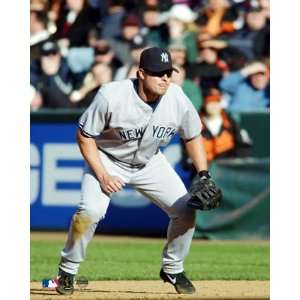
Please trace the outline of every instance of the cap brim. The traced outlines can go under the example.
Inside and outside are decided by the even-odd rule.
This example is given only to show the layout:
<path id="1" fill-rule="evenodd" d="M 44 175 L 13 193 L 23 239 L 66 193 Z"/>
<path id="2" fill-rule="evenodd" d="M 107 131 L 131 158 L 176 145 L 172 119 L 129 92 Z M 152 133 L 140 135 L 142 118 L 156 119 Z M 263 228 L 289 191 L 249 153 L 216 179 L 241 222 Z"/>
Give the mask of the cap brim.
<path id="1" fill-rule="evenodd" d="M 141 66 L 138 66 L 141 68 L 147 71 L 153 72 L 154 73 L 158 73 L 171 70 L 176 72 L 179 73 L 179 70 L 177 68 L 173 67 L 165 69 L 159 69 L 145 68 Z"/>
<path id="2" fill-rule="evenodd" d="M 162 72 L 171 70 L 176 72 L 179 73 L 179 70 L 176 68 L 172 66 L 171 68 L 165 69 L 154 71 L 152 72 Z"/>
<path id="3" fill-rule="evenodd" d="M 179 70 L 176 68 L 172 66 L 173 67 L 165 69 L 159 70 L 156 71 L 159 72 L 160 72 L 172 70 L 178 73 L 179 73 Z"/>
<path id="4" fill-rule="evenodd" d="M 46 50 L 42 51 L 41 52 L 42 57 L 43 56 L 47 56 L 51 54 L 57 54 L 60 52 L 57 50 L 50 50 L 44 51 Z"/>

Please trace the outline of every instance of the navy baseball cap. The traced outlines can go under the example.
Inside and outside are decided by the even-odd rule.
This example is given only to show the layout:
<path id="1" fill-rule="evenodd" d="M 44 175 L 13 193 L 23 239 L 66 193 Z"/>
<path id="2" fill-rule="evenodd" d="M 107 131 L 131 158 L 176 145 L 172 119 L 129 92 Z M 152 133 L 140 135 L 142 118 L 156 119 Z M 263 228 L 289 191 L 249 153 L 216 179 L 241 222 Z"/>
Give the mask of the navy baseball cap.
<path id="1" fill-rule="evenodd" d="M 41 45 L 41 55 L 46 56 L 51 54 L 55 54 L 59 52 L 59 50 L 58 46 L 55 42 L 51 41 L 47 41 Z"/>
<path id="2" fill-rule="evenodd" d="M 142 53 L 141 52 L 139 67 L 147 71 L 149 71 L 155 73 L 159 73 L 164 71 L 173 70 L 177 72 L 180 72 L 175 68 L 173 67 L 170 53 L 166 49 L 157 47 L 153 47 L 145 49 Z"/>

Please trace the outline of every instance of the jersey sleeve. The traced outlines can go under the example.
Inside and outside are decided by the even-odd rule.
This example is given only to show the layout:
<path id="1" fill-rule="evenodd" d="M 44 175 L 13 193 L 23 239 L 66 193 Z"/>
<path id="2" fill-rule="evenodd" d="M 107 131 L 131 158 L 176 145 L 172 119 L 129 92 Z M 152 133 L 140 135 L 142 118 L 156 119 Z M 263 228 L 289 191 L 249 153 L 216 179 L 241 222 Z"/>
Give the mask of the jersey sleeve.
<path id="1" fill-rule="evenodd" d="M 195 137 L 200 136 L 202 128 L 200 117 L 198 113 L 189 99 L 186 95 L 182 92 L 185 102 L 185 108 L 182 119 L 180 128 L 179 129 L 179 133 L 182 139 L 186 140 L 191 139 Z"/>
<path id="2" fill-rule="evenodd" d="M 108 103 L 106 99 L 101 92 L 101 88 L 96 95 L 93 101 L 90 105 L 82 115 L 79 120 L 78 125 L 81 130 L 83 134 L 89 137 L 96 137 L 100 135 L 106 125 L 108 114 Z"/>

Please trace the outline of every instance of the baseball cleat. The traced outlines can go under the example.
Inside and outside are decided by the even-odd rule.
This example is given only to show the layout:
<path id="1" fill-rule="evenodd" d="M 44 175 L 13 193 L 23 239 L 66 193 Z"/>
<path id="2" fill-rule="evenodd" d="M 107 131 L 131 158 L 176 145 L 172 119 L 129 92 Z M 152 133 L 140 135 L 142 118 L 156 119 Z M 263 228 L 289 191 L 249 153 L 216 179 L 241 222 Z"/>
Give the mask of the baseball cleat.
<path id="1" fill-rule="evenodd" d="M 172 284 L 175 288 L 178 294 L 190 294 L 195 293 L 196 289 L 195 288 L 191 282 L 186 276 L 184 272 L 183 272 L 176 274 L 169 274 L 164 272 L 162 268 L 160 272 L 160 277 L 164 282 L 168 282 Z"/>
<path id="2" fill-rule="evenodd" d="M 68 295 L 73 294 L 74 290 L 74 275 L 68 273 L 63 271 L 64 270 L 59 269 L 58 282 L 58 287 L 57 285 L 56 290 L 59 294 Z"/>

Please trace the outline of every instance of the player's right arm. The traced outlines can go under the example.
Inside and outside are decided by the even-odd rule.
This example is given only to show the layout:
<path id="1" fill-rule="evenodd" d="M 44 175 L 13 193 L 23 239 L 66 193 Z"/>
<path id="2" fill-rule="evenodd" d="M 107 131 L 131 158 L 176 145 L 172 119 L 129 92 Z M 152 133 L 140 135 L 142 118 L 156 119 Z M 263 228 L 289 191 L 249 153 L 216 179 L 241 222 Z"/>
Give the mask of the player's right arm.
<path id="1" fill-rule="evenodd" d="M 120 191 L 125 184 L 119 177 L 110 175 L 105 168 L 101 160 L 96 144 L 95 139 L 90 137 L 85 136 L 79 128 L 77 134 L 77 141 L 81 152 L 85 160 L 94 172 L 99 182 L 102 189 L 105 193 L 109 194 Z"/>
<path id="2" fill-rule="evenodd" d="M 99 136 L 102 133 L 107 122 L 108 106 L 108 102 L 104 96 L 101 88 L 92 103 L 80 118 L 79 123 L 79 128 L 77 132 L 77 139 L 80 150 L 85 160 L 94 172 L 98 180 L 103 191 L 108 194 L 121 190 L 124 183 L 121 179 L 115 176 L 111 176 L 107 171 L 102 163 L 96 143 L 95 138 Z"/>

